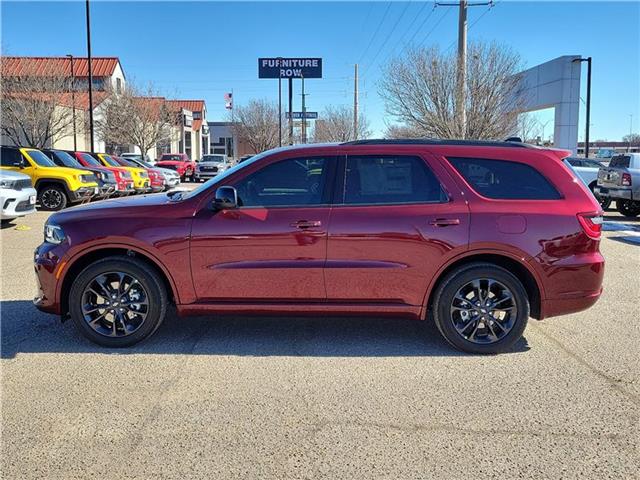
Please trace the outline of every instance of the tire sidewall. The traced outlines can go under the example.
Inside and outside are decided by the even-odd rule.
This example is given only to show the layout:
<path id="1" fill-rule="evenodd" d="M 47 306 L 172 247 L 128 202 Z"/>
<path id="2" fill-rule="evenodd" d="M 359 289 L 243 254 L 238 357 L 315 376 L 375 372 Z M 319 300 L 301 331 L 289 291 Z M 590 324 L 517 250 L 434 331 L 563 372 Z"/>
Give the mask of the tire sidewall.
<path id="1" fill-rule="evenodd" d="M 66 194 L 62 188 L 56 185 L 50 185 L 44 187 L 40 190 L 38 194 L 38 198 L 40 205 L 44 210 L 49 211 L 59 211 L 65 208 L 68 202 Z M 42 198 L 47 191 L 55 191 L 59 193 L 61 197 L 61 202 L 56 208 L 52 208 L 44 205 L 42 201 Z"/>
<path id="2" fill-rule="evenodd" d="M 520 339 L 527 325 L 530 309 L 528 296 L 520 281 L 508 271 L 500 267 L 488 265 L 477 265 L 463 268 L 453 272 L 445 278 L 438 288 L 433 305 L 434 320 L 438 329 L 448 342 L 458 349 L 469 353 L 488 354 L 498 353 L 506 351 Z M 500 282 L 510 289 L 513 294 L 518 313 L 513 327 L 509 333 L 497 342 L 490 344 L 477 344 L 464 339 L 455 328 L 451 319 L 450 308 L 453 298 L 459 289 L 468 282 L 478 278 L 490 278 Z"/>
<path id="3" fill-rule="evenodd" d="M 616 205 L 618 212 L 625 216 L 630 217 L 637 217 L 640 213 L 640 203 L 627 200 L 617 200 Z"/>
<path id="4" fill-rule="evenodd" d="M 151 336 L 160 326 L 166 314 L 166 307 L 167 301 L 165 288 L 155 272 L 142 262 L 125 257 L 112 257 L 95 262 L 84 269 L 73 282 L 69 295 L 69 308 L 71 319 L 80 332 L 90 340 L 102 346 L 114 348 L 127 347 L 135 344 Z M 139 281 L 147 293 L 149 300 L 149 312 L 142 326 L 134 333 L 125 337 L 107 337 L 98 333 L 89 326 L 84 319 L 81 308 L 82 295 L 87 285 L 99 274 L 116 271 L 129 274 Z"/>

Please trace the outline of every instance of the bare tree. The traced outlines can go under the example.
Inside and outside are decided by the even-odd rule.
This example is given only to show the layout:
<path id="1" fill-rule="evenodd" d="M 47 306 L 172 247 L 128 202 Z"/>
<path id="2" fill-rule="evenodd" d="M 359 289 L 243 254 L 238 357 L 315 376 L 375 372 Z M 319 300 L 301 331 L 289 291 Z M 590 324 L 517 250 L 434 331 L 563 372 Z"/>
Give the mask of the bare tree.
<path id="1" fill-rule="evenodd" d="M 631 133 L 622 137 L 622 141 L 629 144 L 631 146 L 640 146 L 640 134 L 636 133 Z"/>
<path id="2" fill-rule="evenodd" d="M 384 138 L 389 139 L 411 139 L 420 138 L 423 136 L 420 132 L 413 128 L 405 125 L 388 125 L 384 134 Z"/>
<path id="3" fill-rule="evenodd" d="M 159 95 L 151 85 L 143 90 L 129 84 L 121 93 L 110 92 L 99 117 L 96 121 L 96 128 L 106 143 L 118 145 L 130 144 L 138 147 L 144 156 L 159 144 L 163 144 L 171 142 L 176 134 L 176 128 L 181 122 L 180 112 L 163 97 Z"/>
<path id="4" fill-rule="evenodd" d="M 323 142 L 341 142 L 352 141 L 356 139 L 367 139 L 370 135 L 369 122 L 362 113 L 358 115 L 358 128 L 357 137 L 354 133 L 354 116 L 352 108 L 345 106 L 339 106 L 337 107 L 329 106 L 324 109 L 320 116 L 321 119 L 316 121 L 314 132 L 314 142 L 318 143 Z"/>
<path id="5" fill-rule="evenodd" d="M 379 86 L 380 94 L 385 101 L 387 113 L 402 124 L 426 137 L 443 138 L 501 139 L 513 132 L 516 124 L 517 115 L 523 104 L 523 99 L 518 95 L 520 83 L 517 74 L 520 64 L 519 56 L 509 49 L 495 44 L 475 43 L 470 45 L 468 53 L 466 93 L 465 101 L 466 111 L 466 130 L 462 131 L 455 112 L 457 59 L 455 53 L 441 52 L 438 47 L 414 48 L 404 55 L 393 59 L 383 70 L 384 77 Z"/>
<path id="6" fill-rule="evenodd" d="M 53 139 L 68 135 L 72 132 L 73 120 L 73 111 L 71 107 L 70 96 L 71 83 L 69 78 L 54 71 L 36 71 L 35 66 L 31 72 L 27 66 L 21 71 L 19 76 L 13 74 L 9 67 L 6 58 L 1 58 L 0 63 L 0 76 L 2 80 L 0 91 L 0 103 L 2 120 L 0 131 L 7 139 L 17 145 L 25 145 L 42 148 L 50 145 Z"/>
<path id="7" fill-rule="evenodd" d="M 543 142 L 545 140 L 541 138 L 541 133 L 540 122 L 536 119 L 535 115 L 529 112 L 518 115 L 513 133 L 514 136 L 518 136 L 526 143 L 537 143 L 540 138 Z"/>
<path id="8" fill-rule="evenodd" d="M 246 142 L 254 153 L 259 153 L 266 150 L 277 147 L 279 143 L 279 134 L 278 109 L 276 104 L 263 99 L 258 100 L 251 100 L 246 106 L 236 106 L 234 114 L 234 122 L 232 126 L 233 133 L 242 141 Z"/>

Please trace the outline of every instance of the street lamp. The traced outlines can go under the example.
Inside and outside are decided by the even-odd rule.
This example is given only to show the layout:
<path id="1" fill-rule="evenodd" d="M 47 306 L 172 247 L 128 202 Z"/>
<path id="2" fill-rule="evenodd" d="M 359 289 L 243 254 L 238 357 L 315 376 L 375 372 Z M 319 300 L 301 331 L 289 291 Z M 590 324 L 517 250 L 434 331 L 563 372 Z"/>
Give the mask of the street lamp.
<path id="1" fill-rule="evenodd" d="M 66 56 L 70 61 L 71 89 L 72 107 L 73 129 L 74 151 L 77 151 L 77 146 L 76 123 L 76 115 L 75 92 L 75 81 L 74 68 L 73 55 L 67 54 Z"/>

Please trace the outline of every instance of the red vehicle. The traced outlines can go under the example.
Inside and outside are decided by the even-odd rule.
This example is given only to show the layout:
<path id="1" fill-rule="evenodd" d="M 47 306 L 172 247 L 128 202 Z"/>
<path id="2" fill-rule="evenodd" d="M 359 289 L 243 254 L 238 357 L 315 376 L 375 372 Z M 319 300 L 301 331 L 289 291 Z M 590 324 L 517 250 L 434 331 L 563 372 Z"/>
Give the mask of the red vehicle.
<path id="1" fill-rule="evenodd" d="M 177 171 L 180 176 L 181 181 L 185 181 L 188 177 L 192 182 L 196 178 L 194 177 L 196 169 L 196 162 L 191 160 L 188 155 L 181 153 L 164 153 L 156 163 L 156 167 L 167 168 Z"/>
<path id="2" fill-rule="evenodd" d="M 111 154 L 111 158 L 124 167 L 143 168 L 147 171 L 149 177 L 150 183 L 151 192 L 154 193 L 162 192 L 165 188 L 165 180 L 164 176 L 160 170 L 152 168 L 143 167 L 136 163 L 118 156 L 112 155 Z"/>
<path id="3" fill-rule="evenodd" d="M 531 147 L 520 142 L 410 141 L 366 141 L 322 146 L 288 147 L 265 152 L 222 173 L 194 190 L 96 203 L 51 215 L 45 227 L 45 242 L 36 250 L 35 263 L 40 288 L 34 304 L 43 311 L 70 317 L 81 332 L 94 342 L 110 347 L 129 346 L 151 335 L 161 325 L 171 301 L 180 315 L 224 314 L 389 315 L 432 320 L 451 345 L 468 352 L 491 353 L 507 350 L 521 337 L 530 316 L 539 319 L 580 311 L 594 305 L 602 291 L 604 260 L 599 251 L 602 211 L 591 193 L 560 160 L 570 152 Z"/>
<path id="4" fill-rule="evenodd" d="M 75 156 L 79 163 L 85 167 L 100 169 L 111 172 L 114 174 L 116 182 L 116 191 L 114 196 L 126 196 L 135 193 L 133 181 L 130 173 L 126 170 L 122 168 L 113 167 L 104 165 L 91 154 L 87 152 L 81 152 L 67 152 Z"/>

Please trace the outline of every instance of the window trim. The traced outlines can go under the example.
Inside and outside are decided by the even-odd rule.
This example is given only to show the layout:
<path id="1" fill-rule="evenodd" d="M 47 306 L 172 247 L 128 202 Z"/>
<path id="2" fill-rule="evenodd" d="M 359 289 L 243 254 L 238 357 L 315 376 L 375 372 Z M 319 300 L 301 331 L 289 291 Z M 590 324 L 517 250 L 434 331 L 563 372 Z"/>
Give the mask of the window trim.
<path id="1" fill-rule="evenodd" d="M 322 187 L 322 196 L 321 194 L 322 203 L 316 204 L 301 204 L 275 205 L 271 206 L 267 205 L 237 206 L 235 210 L 266 209 L 309 208 L 326 208 L 332 206 L 332 201 L 335 185 L 335 181 L 337 168 L 341 155 L 311 155 L 309 156 L 294 156 L 282 158 L 269 163 L 261 168 L 256 169 L 233 182 L 236 183 L 242 181 L 251 175 L 280 162 L 303 159 L 305 160 L 314 159 L 325 159 L 327 166 L 327 173 L 324 184 Z M 230 183 L 226 183 L 219 186 L 231 186 L 236 188 L 234 184 Z"/>
<path id="2" fill-rule="evenodd" d="M 527 163 L 509 159 L 502 159 L 482 157 L 475 157 L 448 155 L 443 155 L 443 158 L 447 161 L 448 165 L 470 191 L 470 192 L 486 201 L 501 202 L 529 202 L 533 201 L 538 202 L 554 202 L 561 201 L 566 199 L 563 192 L 541 171 Z M 454 165 L 450 160 L 450 158 L 454 158 L 491 161 L 508 162 L 524 165 L 532 169 L 548 182 L 551 187 L 555 190 L 559 197 L 555 199 L 546 199 L 502 198 L 494 198 L 485 196 L 474 188 Z"/>
<path id="3" fill-rule="evenodd" d="M 392 154 L 386 153 L 380 154 L 372 153 L 360 154 L 356 153 L 341 156 L 336 177 L 336 182 L 332 199 L 332 206 L 337 207 L 375 207 L 394 206 L 417 205 L 441 205 L 451 203 L 452 199 L 443 183 L 429 163 L 423 156 L 416 154 Z M 439 185 L 444 200 L 432 201 L 387 202 L 373 203 L 345 203 L 346 187 L 346 170 L 347 160 L 351 157 L 399 158 L 410 158 L 420 160 L 437 181 Z"/>

